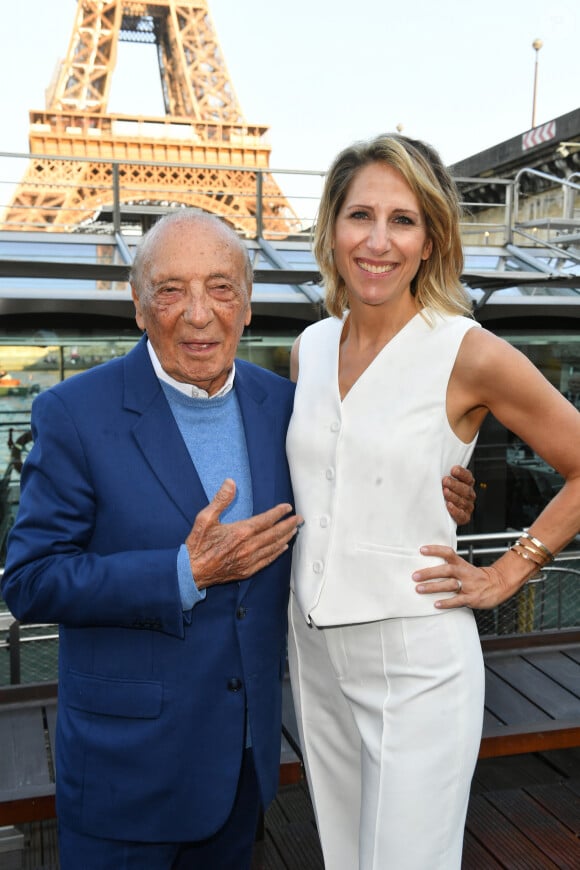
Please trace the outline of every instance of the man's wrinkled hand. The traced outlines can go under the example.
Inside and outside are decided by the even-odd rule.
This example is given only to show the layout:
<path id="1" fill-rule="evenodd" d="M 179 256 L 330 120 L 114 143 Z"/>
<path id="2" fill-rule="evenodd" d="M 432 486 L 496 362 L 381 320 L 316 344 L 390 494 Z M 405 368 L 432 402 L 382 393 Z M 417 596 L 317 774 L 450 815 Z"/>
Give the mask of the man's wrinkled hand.
<path id="1" fill-rule="evenodd" d="M 197 588 L 201 590 L 209 586 L 248 578 L 271 563 L 288 549 L 289 544 L 302 521 L 301 517 L 295 515 L 287 516 L 294 510 L 290 504 L 279 504 L 269 510 L 247 519 L 225 524 L 220 523 L 220 515 L 231 503 L 235 497 L 236 487 L 233 480 L 226 479 L 208 506 L 199 512 L 191 531 L 185 542 L 189 555 L 191 568 Z"/>
<path id="2" fill-rule="evenodd" d="M 466 524 L 471 519 L 475 506 L 476 495 L 474 486 L 475 480 L 471 472 L 461 466 L 454 466 L 451 470 L 451 474 L 443 479 L 443 493 L 448 511 L 458 526 Z"/>

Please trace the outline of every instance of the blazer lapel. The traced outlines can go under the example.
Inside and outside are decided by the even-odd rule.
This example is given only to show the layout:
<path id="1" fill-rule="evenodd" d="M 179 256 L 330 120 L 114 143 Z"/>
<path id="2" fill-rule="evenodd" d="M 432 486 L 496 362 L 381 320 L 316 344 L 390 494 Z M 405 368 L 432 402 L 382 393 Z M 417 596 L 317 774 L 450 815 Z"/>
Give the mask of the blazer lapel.
<path id="1" fill-rule="evenodd" d="M 246 370 L 236 362 L 236 389 L 245 429 L 247 449 L 252 480 L 253 502 L 253 513 L 258 514 L 276 505 L 275 466 L 277 453 L 276 446 L 276 438 L 283 437 L 273 409 L 271 398 L 268 393 L 257 380 L 254 373 Z M 251 580 L 239 584 L 238 601 L 240 603 L 251 587 Z"/>
<path id="2" fill-rule="evenodd" d="M 189 523 L 193 524 L 197 512 L 208 503 L 207 497 L 151 363 L 144 338 L 125 358 L 125 407 L 140 414 L 132 431 L 136 441 L 150 465 L 152 471 L 163 486 L 168 496 L 179 508 Z"/>
<path id="3" fill-rule="evenodd" d="M 274 506 L 275 490 L 275 440 L 279 435 L 267 392 L 255 378 L 253 372 L 246 370 L 237 360 L 235 381 L 237 396 L 243 420 L 252 481 L 253 513 L 260 513 Z"/>

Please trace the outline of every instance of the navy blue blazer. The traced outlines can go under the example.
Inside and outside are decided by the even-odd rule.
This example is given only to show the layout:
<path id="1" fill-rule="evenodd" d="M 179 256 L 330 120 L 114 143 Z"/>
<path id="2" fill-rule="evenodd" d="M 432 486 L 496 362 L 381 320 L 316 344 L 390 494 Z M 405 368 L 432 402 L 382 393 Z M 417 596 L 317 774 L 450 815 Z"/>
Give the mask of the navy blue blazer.
<path id="1" fill-rule="evenodd" d="M 206 838 L 223 825 L 233 804 L 244 745 L 245 708 L 249 713 L 255 761 L 264 806 L 274 797 L 279 779 L 281 683 L 285 662 L 290 551 L 249 580 L 208 588 L 207 597 L 188 614 L 182 612 L 176 570 L 177 553 L 207 499 L 151 364 L 144 338 L 127 356 L 78 375 L 37 396 L 32 413 L 34 444 L 23 468 L 20 510 L 10 535 L 2 592 L 13 614 L 22 621 L 60 623 L 59 698 L 57 729 L 57 807 L 60 817 L 71 827 L 96 836 L 147 841 L 186 841 Z M 284 444 L 295 389 L 288 380 L 238 359 L 235 386 L 246 432 L 255 514 L 293 498 Z"/>

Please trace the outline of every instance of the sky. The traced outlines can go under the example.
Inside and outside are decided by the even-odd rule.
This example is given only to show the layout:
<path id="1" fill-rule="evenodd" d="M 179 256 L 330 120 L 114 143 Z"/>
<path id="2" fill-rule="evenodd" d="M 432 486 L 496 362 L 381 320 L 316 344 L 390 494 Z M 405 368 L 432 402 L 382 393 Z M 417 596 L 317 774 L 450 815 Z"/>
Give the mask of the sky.
<path id="1" fill-rule="evenodd" d="M 531 129 L 536 53 L 531 44 L 538 38 L 544 43 L 538 54 L 536 126 L 580 107 L 580 64 L 578 60 L 579 0 L 489 0 L 473 4 L 463 0 L 415 0 L 411 3 L 385 0 L 209 0 L 209 8 L 237 96 L 247 122 L 270 126 L 271 168 L 325 170 L 337 152 L 354 140 L 401 128 L 404 134 L 430 141 L 448 165 Z M 66 56 L 75 16 L 76 0 L 6 0 L 0 35 L 0 152 L 28 152 L 28 110 L 44 108 L 44 95 L 58 61 Z M 163 114 L 156 57 L 151 48 L 121 43 L 108 110 L 149 115 Z"/>

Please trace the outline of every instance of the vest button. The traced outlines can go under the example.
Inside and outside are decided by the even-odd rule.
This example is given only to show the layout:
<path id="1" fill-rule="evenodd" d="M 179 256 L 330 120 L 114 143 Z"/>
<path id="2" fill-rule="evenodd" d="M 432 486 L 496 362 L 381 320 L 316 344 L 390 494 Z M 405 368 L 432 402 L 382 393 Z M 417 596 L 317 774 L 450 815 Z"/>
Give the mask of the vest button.
<path id="1" fill-rule="evenodd" d="M 333 468 L 328 468 L 326 471 L 326 477 L 328 481 L 333 480 L 335 476 L 335 472 Z"/>
<path id="2" fill-rule="evenodd" d="M 323 562 L 320 560 L 315 560 L 312 564 L 312 568 L 314 572 L 314 573 L 318 574 L 322 573 L 323 569 Z"/>
<path id="3" fill-rule="evenodd" d="M 242 687 L 242 682 L 239 678 L 235 677 L 229 680 L 227 686 L 228 690 L 235 693 L 239 691 Z"/>
<path id="4" fill-rule="evenodd" d="M 333 421 L 330 427 L 331 432 L 335 433 L 339 431 L 340 429 L 340 423 L 337 421 Z"/>
<path id="5" fill-rule="evenodd" d="M 327 528 L 330 524 L 330 518 L 326 515 L 321 515 L 319 523 L 321 528 Z"/>
<path id="6" fill-rule="evenodd" d="M 240 606 L 237 610 L 236 612 L 236 616 L 238 620 L 244 619 L 247 613 L 247 609 L 244 607 Z"/>

